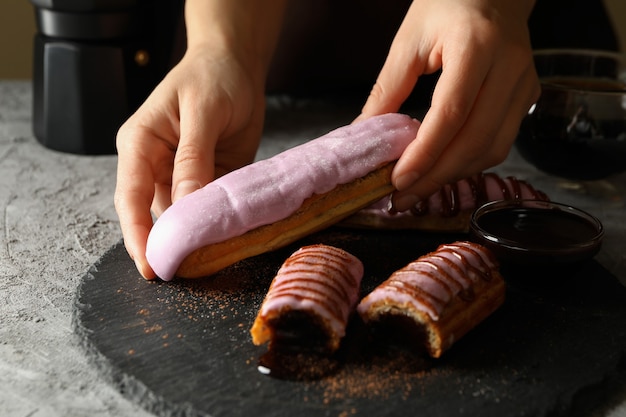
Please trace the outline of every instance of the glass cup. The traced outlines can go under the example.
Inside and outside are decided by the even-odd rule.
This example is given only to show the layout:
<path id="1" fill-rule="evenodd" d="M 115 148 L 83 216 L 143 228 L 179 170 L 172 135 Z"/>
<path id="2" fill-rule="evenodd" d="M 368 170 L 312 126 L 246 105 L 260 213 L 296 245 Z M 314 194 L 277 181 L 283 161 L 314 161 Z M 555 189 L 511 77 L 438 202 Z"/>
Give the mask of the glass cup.
<path id="1" fill-rule="evenodd" d="M 535 51 L 534 58 L 542 89 L 541 96 L 522 122 L 516 145 L 522 157 L 539 169 L 549 174 L 572 180 L 597 180 L 626 170 L 626 55 L 606 51 L 552 49 Z"/>

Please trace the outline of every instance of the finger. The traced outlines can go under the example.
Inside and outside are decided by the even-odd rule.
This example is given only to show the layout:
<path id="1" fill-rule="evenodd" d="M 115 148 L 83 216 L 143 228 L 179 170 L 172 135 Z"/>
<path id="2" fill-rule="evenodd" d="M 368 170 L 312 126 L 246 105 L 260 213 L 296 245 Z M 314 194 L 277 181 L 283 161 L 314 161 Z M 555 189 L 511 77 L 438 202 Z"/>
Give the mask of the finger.
<path id="1" fill-rule="evenodd" d="M 431 107 L 424 118 L 417 135 L 416 140 L 409 145 L 396 165 L 392 174 L 392 180 L 396 188 L 400 191 L 408 189 L 416 181 L 430 170 L 439 158 L 442 153 L 466 122 L 489 70 L 489 61 L 480 50 L 472 49 L 457 53 L 446 61 L 441 75 L 434 90 Z"/>
<path id="2" fill-rule="evenodd" d="M 408 16 L 412 13 L 409 10 L 393 41 L 384 64 L 357 120 L 361 120 L 376 115 L 398 111 L 415 86 L 419 77 L 424 73 L 425 64 L 420 58 L 418 47 L 421 43 L 414 39 L 415 30 L 410 25 L 411 20 Z"/>
<path id="3" fill-rule="evenodd" d="M 189 98 L 186 103 L 181 103 L 180 140 L 176 152 L 172 177 L 172 202 L 173 202 L 202 187 L 214 179 L 215 155 L 214 157 L 215 144 L 220 133 L 223 129 L 219 114 L 223 114 L 222 111 L 212 111 L 216 107 L 209 104 L 201 104 Z M 199 109 L 205 109 L 202 114 Z"/>
<path id="4" fill-rule="evenodd" d="M 114 201 L 118 215 L 126 249 L 130 256 L 134 260 L 138 270 L 145 279 L 152 279 L 157 276 L 149 265 L 145 256 L 147 239 L 152 225 L 152 220 L 150 209 L 154 193 L 154 185 L 155 181 L 151 167 L 150 161 L 146 158 L 144 153 L 134 145 L 135 141 L 128 140 L 128 136 L 133 134 L 121 129 L 117 139 L 118 149 L 118 159 L 117 180 Z"/>
<path id="5" fill-rule="evenodd" d="M 484 149 L 473 152 L 468 152 L 460 148 L 451 150 L 451 159 L 456 153 L 456 158 L 462 161 L 462 155 L 471 158 L 463 165 L 466 167 L 465 176 L 479 172 L 499 164 L 505 160 L 518 135 L 521 122 L 540 95 L 540 88 L 534 67 L 530 67 L 525 72 L 521 79 L 511 93 L 508 99 L 509 107 L 507 112 L 501 116 L 501 121 L 493 134 L 493 138 L 484 143 Z"/>
<path id="6" fill-rule="evenodd" d="M 396 51 L 392 48 L 388 57 L 361 111 L 361 113 L 356 120 L 361 120 L 373 116 L 393 112 L 397 112 L 401 106 L 411 93 L 416 84 L 418 78 L 421 74 L 423 70 L 423 66 L 419 65 L 414 58 L 409 57 L 410 51 Z"/>
<path id="7" fill-rule="evenodd" d="M 528 110 L 538 97 L 540 91 L 534 68 L 528 68 L 515 88 L 512 89 L 510 94 L 503 98 L 504 102 L 510 103 L 509 109 L 502 117 L 502 122 L 496 124 L 491 138 L 483 144 L 470 144 L 470 151 L 466 145 L 471 141 L 472 129 L 464 129 L 460 135 L 468 134 L 468 138 L 456 138 L 443 153 L 440 159 L 430 172 L 405 191 L 394 194 L 393 199 L 394 208 L 400 212 L 410 208 L 421 199 L 429 196 L 444 185 L 469 176 L 488 168 L 502 161 L 507 155 L 517 135 L 522 118 L 527 114 Z M 492 104 L 489 108 L 494 107 L 507 107 Z M 503 85 L 496 81 L 495 85 Z M 472 151 L 471 147 L 476 147 Z"/>
<path id="8" fill-rule="evenodd" d="M 451 182 L 498 164 L 506 158 L 517 135 L 521 121 L 539 95 L 539 87 L 534 68 L 530 66 L 521 70 L 501 61 L 503 65 L 495 66 L 488 77 L 465 124 L 459 131 L 457 136 L 444 151 L 433 170 L 433 174 L 439 173 L 439 182 Z M 512 85 L 511 76 L 517 81 Z"/>
<path id="9" fill-rule="evenodd" d="M 154 197 L 152 202 L 151 211 L 157 218 L 161 216 L 166 209 L 172 204 L 172 188 L 171 183 L 155 183 L 155 192 Z"/>

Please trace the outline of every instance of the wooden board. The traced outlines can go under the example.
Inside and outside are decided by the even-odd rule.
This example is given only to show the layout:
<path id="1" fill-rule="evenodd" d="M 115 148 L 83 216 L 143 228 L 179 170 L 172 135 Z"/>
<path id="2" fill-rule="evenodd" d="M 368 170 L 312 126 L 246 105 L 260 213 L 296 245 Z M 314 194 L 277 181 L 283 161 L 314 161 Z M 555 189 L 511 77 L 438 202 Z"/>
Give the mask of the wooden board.
<path id="1" fill-rule="evenodd" d="M 566 271 L 524 271 L 519 268 L 502 268 L 508 285 L 506 302 L 502 308 L 453 346 L 439 361 L 389 347 L 373 349 L 360 331 L 349 328 L 337 370 L 321 378 L 303 381 L 285 380 L 263 375 L 257 368 L 268 348 L 253 346 L 248 332 L 270 282 L 282 262 L 299 246 L 321 242 L 344 248 L 362 259 L 366 270 L 362 288 L 364 294 L 398 268 L 441 244 L 464 237 L 408 232 L 354 231 L 334 228 L 309 237 L 286 248 L 241 262 L 209 278 L 191 281 L 147 282 L 140 277 L 121 243 L 110 249 L 82 280 L 76 301 L 75 329 L 95 364 L 125 395 L 159 416 L 220 416 L 243 415 L 268 416 L 400 416 L 411 415 L 448 416 L 466 415 L 501 416 L 587 415 L 591 410 L 606 407 L 623 388 L 626 377 L 626 289 L 594 260 Z"/>

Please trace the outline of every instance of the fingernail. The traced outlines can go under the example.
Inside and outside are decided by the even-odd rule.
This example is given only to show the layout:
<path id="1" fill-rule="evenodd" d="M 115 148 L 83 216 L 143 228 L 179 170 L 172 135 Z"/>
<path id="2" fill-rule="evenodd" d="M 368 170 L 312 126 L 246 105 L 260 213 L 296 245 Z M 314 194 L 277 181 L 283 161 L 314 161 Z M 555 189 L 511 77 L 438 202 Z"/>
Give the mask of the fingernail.
<path id="1" fill-rule="evenodd" d="M 197 181 L 189 180 L 185 180 L 178 183 L 174 191 L 173 196 L 173 202 L 201 188 L 201 185 Z"/>
<path id="2" fill-rule="evenodd" d="M 144 272 L 143 270 L 143 266 L 139 260 L 136 259 L 134 260 L 136 268 L 143 277 L 145 278 Z"/>
<path id="3" fill-rule="evenodd" d="M 411 186 L 418 180 L 419 176 L 417 172 L 413 171 L 408 172 L 398 177 L 394 183 L 394 185 L 398 191 L 402 191 L 407 189 Z"/>
<path id="4" fill-rule="evenodd" d="M 135 260 L 135 264 L 137 269 L 144 279 L 148 280 L 152 280 L 156 277 L 154 273 L 151 268 L 138 260 Z"/>
<path id="5" fill-rule="evenodd" d="M 416 195 L 410 194 L 397 197 L 393 203 L 393 207 L 396 211 L 401 212 L 408 210 L 414 207 L 421 199 Z"/>

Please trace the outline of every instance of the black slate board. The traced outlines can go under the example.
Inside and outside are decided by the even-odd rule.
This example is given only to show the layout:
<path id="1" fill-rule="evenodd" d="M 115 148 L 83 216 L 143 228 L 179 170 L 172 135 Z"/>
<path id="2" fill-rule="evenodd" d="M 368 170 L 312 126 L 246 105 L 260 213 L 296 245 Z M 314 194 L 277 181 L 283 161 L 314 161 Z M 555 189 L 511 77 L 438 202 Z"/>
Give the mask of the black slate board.
<path id="1" fill-rule="evenodd" d="M 363 260 L 366 270 L 363 285 L 364 294 L 392 272 L 444 242 L 456 241 L 460 236 L 403 232 L 353 231 L 334 228 L 309 237 L 282 250 L 245 260 L 210 278 L 192 281 L 176 280 L 169 283 L 143 281 L 121 244 L 112 247 L 82 280 L 76 301 L 75 329 L 95 363 L 125 395 L 159 416 L 220 416 L 243 415 L 266 416 L 403 416 L 407 415 L 442 416 L 525 416 L 588 415 L 610 404 L 626 385 L 626 289 L 594 260 L 568 270 L 528 272 L 517 268 L 503 268 L 508 287 L 505 305 L 456 344 L 438 361 L 415 355 L 361 354 L 359 346 L 368 342 L 349 331 L 340 368 L 334 373 L 318 380 L 292 381 L 268 377 L 257 370 L 259 360 L 268 349 L 252 345 L 248 332 L 268 286 L 279 266 L 295 249 L 306 244 L 321 242 L 344 248 Z"/>

